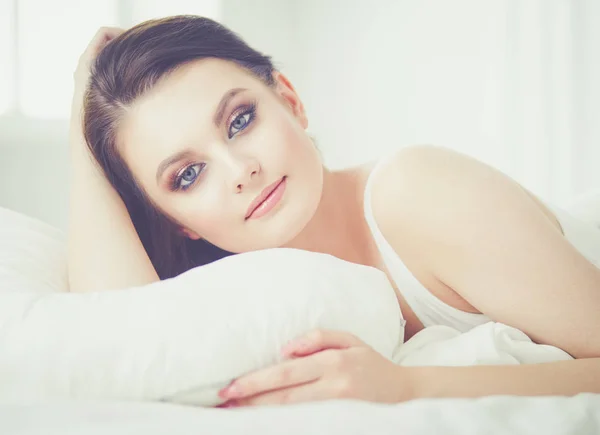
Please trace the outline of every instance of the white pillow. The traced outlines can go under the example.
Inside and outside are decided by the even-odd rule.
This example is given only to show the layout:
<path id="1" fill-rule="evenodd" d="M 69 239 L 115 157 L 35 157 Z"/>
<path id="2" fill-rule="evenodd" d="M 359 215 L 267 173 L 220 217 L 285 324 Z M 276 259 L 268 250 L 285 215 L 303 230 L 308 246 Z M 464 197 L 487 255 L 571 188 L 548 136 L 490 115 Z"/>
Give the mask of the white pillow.
<path id="1" fill-rule="evenodd" d="M 68 284 L 65 239 L 60 231 L 40 221 L 7 209 L 0 207 L 0 290 L 23 290 L 44 292 L 55 291 L 68 291 Z"/>
<path id="2" fill-rule="evenodd" d="M 281 361 L 280 351 L 286 342 L 314 328 L 341 330 L 353 333 L 389 359 L 404 337 L 403 324 L 395 293 L 385 274 L 376 269 L 346 262 L 331 256 L 290 249 L 264 250 L 233 256 L 187 272 L 175 278 L 135 288 L 94 293 L 38 292 L 57 284 L 58 276 L 51 276 L 50 266 L 55 261 L 42 253 L 47 248 L 54 253 L 56 246 L 40 235 L 38 239 L 25 230 L 23 240 L 28 243 L 23 267 L 15 265 L 13 272 L 35 270 L 45 277 L 36 284 L 37 276 L 18 277 L 18 273 L 6 274 L 1 281 L 4 292 L 0 293 L 0 401 L 33 400 L 67 397 L 106 399 L 159 400 L 210 406 L 221 403 L 217 391 L 239 375 Z M 18 228 L 33 228 L 33 222 L 9 216 Z M 3 258 L 12 258 L 3 245 Z M 18 243 L 12 245 L 21 256 Z"/>

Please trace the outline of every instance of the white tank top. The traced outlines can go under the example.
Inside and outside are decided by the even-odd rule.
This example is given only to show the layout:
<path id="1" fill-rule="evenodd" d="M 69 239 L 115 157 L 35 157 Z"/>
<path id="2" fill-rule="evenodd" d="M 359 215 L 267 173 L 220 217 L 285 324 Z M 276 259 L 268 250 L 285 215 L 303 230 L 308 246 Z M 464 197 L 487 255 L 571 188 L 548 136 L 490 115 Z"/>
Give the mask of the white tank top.
<path id="1" fill-rule="evenodd" d="M 364 211 L 365 217 L 383 261 L 399 291 L 424 327 L 439 325 L 448 326 L 462 332 L 466 332 L 474 327 L 490 321 L 491 319 L 485 315 L 466 312 L 455 308 L 442 301 L 426 289 L 408 269 L 380 231 L 373 215 L 371 201 L 371 186 L 374 175 L 383 165 L 387 159 L 382 159 L 375 166 L 368 177 L 364 194 Z M 600 229 L 591 224 L 580 221 L 563 210 L 552 207 L 551 209 L 562 227 L 566 239 L 571 243 L 592 263 L 600 268 Z"/>

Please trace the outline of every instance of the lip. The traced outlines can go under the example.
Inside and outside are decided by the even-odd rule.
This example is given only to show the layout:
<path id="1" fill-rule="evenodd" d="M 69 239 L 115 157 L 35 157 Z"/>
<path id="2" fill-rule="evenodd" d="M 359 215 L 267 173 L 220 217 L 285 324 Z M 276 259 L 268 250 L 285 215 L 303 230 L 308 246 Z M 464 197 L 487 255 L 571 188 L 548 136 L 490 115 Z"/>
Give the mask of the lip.
<path id="1" fill-rule="evenodd" d="M 251 203 L 246 213 L 245 220 L 261 217 L 266 214 L 277 205 L 283 195 L 285 188 L 286 175 L 279 180 L 266 187 Z"/>

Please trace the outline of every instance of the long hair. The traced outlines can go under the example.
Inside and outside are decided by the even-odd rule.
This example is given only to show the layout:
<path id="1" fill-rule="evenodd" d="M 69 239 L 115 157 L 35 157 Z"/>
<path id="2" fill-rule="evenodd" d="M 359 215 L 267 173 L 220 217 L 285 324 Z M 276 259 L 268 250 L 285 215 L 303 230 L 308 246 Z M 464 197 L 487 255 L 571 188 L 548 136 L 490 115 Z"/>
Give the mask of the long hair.
<path id="1" fill-rule="evenodd" d="M 84 103 L 84 116 L 83 125 L 85 138 L 91 153 L 112 185 L 125 203 L 139 237 L 153 265 L 161 279 L 170 278 L 194 267 L 209 263 L 232 254 L 216 247 L 203 240 L 195 241 L 189 239 L 179 232 L 176 224 L 153 204 L 136 181 L 117 149 L 117 130 L 126 108 L 154 86 L 162 78 L 179 67 L 196 60 L 207 58 L 216 58 L 234 62 L 256 76 L 268 86 L 274 86 L 273 75 L 275 68 L 270 57 L 251 48 L 236 34 L 222 25 L 205 17 L 182 15 L 144 22 L 130 29 L 108 43 L 98 56 L 93 64 Z"/>

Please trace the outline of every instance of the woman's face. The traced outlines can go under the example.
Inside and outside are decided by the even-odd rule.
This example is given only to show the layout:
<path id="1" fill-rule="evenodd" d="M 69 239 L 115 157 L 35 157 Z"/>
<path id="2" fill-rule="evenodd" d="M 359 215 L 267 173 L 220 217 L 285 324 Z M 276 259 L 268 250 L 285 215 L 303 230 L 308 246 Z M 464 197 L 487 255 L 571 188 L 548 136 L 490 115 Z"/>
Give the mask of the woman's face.
<path id="1" fill-rule="evenodd" d="M 323 181 L 323 167 L 318 153 L 312 141 L 306 133 L 307 121 L 301 101 L 285 77 L 277 72 L 276 86 L 271 88 L 235 64 L 217 59 L 205 59 L 184 66 L 163 78 L 127 110 L 118 132 L 119 151 L 139 184 L 156 206 L 177 222 L 188 237 L 201 238 L 229 252 L 241 252 L 282 246 L 298 235 L 312 217 L 320 201 Z M 261 196 L 276 187 L 275 191 L 256 210 L 255 205 L 261 202 Z"/>

